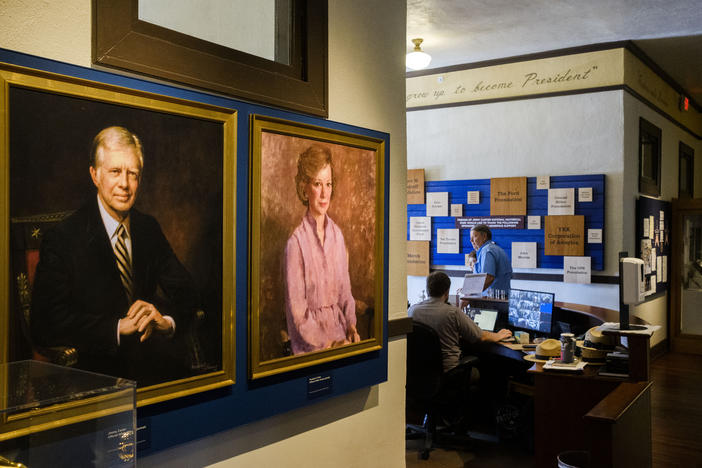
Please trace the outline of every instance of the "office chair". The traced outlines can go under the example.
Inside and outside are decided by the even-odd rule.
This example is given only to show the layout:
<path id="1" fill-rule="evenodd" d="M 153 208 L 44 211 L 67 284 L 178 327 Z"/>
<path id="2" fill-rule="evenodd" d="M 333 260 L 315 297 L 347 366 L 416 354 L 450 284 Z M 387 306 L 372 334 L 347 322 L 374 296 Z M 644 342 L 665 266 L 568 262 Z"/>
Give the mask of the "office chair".
<path id="1" fill-rule="evenodd" d="M 406 406 L 409 410 L 419 410 L 423 416 L 422 426 L 407 424 L 407 438 L 414 438 L 418 434 L 424 435 L 424 444 L 421 454 L 421 459 L 428 459 L 430 451 L 438 435 L 437 422 L 457 416 L 460 422 L 465 422 L 465 407 L 468 397 L 472 367 L 478 363 L 476 356 L 464 356 L 458 366 L 447 373 L 443 373 L 442 354 L 439 338 L 434 329 L 414 321 L 412 333 L 407 337 L 407 361 Z"/>

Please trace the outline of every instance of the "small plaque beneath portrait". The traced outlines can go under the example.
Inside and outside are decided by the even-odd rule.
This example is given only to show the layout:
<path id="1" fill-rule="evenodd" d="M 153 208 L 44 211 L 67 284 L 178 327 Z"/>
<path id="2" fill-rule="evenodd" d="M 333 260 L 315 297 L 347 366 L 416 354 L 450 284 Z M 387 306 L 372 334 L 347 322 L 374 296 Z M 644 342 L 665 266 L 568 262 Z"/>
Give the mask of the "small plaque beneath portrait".
<path id="1" fill-rule="evenodd" d="M 406 188 L 407 204 L 425 204 L 424 177 L 424 169 L 411 169 L 407 171 L 407 183 Z"/>
<path id="2" fill-rule="evenodd" d="M 437 253 L 444 253 L 451 254 L 460 252 L 460 243 L 459 241 L 460 237 L 458 229 L 437 229 Z"/>
<path id="3" fill-rule="evenodd" d="M 584 256 L 584 216 L 580 215 L 572 216 L 545 216 L 544 241 L 544 245 L 545 255 Z"/>
<path id="4" fill-rule="evenodd" d="M 426 241 L 407 241 L 407 275 L 412 276 L 427 276 L 429 273 L 429 266 L 430 262 L 429 251 L 430 243 Z"/>
<path id="5" fill-rule="evenodd" d="M 490 214 L 493 216 L 506 215 L 526 215 L 527 207 L 527 177 L 512 177 L 510 178 L 494 178 L 490 180 L 490 195 L 491 199 L 490 206 Z"/>
<path id="6" fill-rule="evenodd" d="M 426 216 L 439 217 L 448 216 L 449 214 L 448 192 L 430 192 L 426 194 Z"/>
<path id="7" fill-rule="evenodd" d="M 574 188 L 560 188 L 556 189 L 548 189 L 548 216 L 557 215 L 574 215 L 575 211 L 574 194 Z"/>
<path id="8" fill-rule="evenodd" d="M 319 375 L 313 376 L 308 378 L 307 387 L 307 393 L 308 399 L 311 399 L 323 396 L 332 393 L 333 383 L 332 377 L 329 373 L 325 375 Z"/>

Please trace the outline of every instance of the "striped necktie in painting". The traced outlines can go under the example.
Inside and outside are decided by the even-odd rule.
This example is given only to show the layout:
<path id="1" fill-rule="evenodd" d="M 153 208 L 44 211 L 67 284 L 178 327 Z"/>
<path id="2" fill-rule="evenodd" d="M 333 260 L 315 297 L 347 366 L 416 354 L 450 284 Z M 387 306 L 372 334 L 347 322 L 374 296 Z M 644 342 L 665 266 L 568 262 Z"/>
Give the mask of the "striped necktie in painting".
<path id="1" fill-rule="evenodd" d="M 133 289 L 132 272 L 130 256 L 126 246 L 125 239 L 127 232 L 123 224 L 120 224 L 117 230 L 117 241 L 114 248 L 118 270 L 119 270 L 121 281 L 125 289 L 129 303 L 131 303 L 133 299 Z"/>

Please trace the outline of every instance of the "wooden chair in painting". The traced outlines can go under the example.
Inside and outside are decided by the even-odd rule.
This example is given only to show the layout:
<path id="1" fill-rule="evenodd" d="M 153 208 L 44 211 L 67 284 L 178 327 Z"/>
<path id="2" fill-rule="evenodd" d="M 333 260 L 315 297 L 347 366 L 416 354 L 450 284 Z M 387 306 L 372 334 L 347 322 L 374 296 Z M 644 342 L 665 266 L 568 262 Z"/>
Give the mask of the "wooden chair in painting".
<path id="1" fill-rule="evenodd" d="M 66 346 L 46 347 L 41 347 L 34 344 L 30 333 L 32 289 L 37 265 L 39 261 L 39 249 L 44 233 L 54 225 L 70 215 L 72 211 L 57 212 L 16 218 L 11 218 L 11 255 L 12 289 L 11 300 L 13 316 L 11 322 L 16 325 L 11 328 L 11 332 L 19 332 L 29 347 L 32 359 L 67 366 L 74 366 L 77 362 L 78 357 L 76 348 Z"/>

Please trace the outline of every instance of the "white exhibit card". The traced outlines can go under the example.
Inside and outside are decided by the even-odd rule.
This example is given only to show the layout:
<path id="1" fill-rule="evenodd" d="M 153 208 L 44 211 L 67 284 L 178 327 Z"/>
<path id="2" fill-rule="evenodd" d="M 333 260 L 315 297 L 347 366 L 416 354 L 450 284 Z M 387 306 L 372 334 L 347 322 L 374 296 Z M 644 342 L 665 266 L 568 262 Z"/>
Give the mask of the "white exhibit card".
<path id="1" fill-rule="evenodd" d="M 602 242 L 602 229 L 597 228 L 599 229 L 588 229 L 587 231 L 588 239 L 588 243 L 597 243 L 601 244 Z"/>
<path id="2" fill-rule="evenodd" d="M 667 275 L 668 267 L 668 261 L 667 263 L 668 257 L 666 256 L 661 256 L 662 260 L 661 264 L 662 276 L 662 282 L 664 283 L 668 282 L 668 273 Z"/>
<path id="3" fill-rule="evenodd" d="M 575 215 L 574 188 L 561 188 L 559 189 L 548 189 L 548 215 Z"/>
<path id="4" fill-rule="evenodd" d="M 467 194 L 467 204 L 480 204 L 480 192 L 478 191 L 468 191 Z"/>
<path id="5" fill-rule="evenodd" d="M 437 253 L 442 253 L 451 254 L 460 252 L 459 243 L 459 229 L 437 229 Z"/>
<path id="6" fill-rule="evenodd" d="M 410 217 L 410 241 L 431 241 L 431 217 Z"/>
<path id="7" fill-rule="evenodd" d="M 537 176 L 536 181 L 536 188 L 537 190 L 548 189 L 550 188 L 550 176 Z"/>
<path id="8" fill-rule="evenodd" d="M 651 241 L 650 239 L 641 239 L 640 242 L 641 259 L 644 263 L 644 274 L 650 274 L 652 270 L 651 265 L 651 256 L 652 252 Z"/>
<path id="9" fill-rule="evenodd" d="M 647 217 L 643 219 L 643 231 L 642 237 L 646 238 L 650 238 L 650 222 L 648 217 Z"/>
<path id="10" fill-rule="evenodd" d="M 463 215 L 463 205 L 461 204 L 451 204 L 451 216 L 454 217 L 462 217 Z"/>
<path id="11" fill-rule="evenodd" d="M 578 201 L 581 202 L 592 202 L 593 200 L 593 191 L 592 187 L 587 187 L 585 188 L 579 188 L 578 191 Z"/>
<path id="12" fill-rule="evenodd" d="M 654 239 L 655 235 L 655 223 L 654 216 L 650 215 L 652 216 L 649 216 L 649 238 Z"/>
<path id="13" fill-rule="evenodd" d="M 528 229 L 541 229 L 541 216 L 534 216 L 530 215 L 528 216 L 527 217 L 527 223 Z"/>
<path id="14" fill-rule="evenodd" d="M 658 261 L 657 260 L 657 251 L 656 249 L 652 247 L 651 250 L 651 256 L 650 254 L 651 262 L 651 272 L 655 272 L 657 268 Z"/>
<path id="15" fill-rule="evenodd" d="M 512 242 L 511 246 L 512 258 L 512 268 L 537 268 L 537 242 Z"/>
<path id="16" fill-rule="evenodd" d="M 660 213 L 661 216 L 659 220 L 659 230 L 661 234 L 661 239 L 663 235 L 663 233 L 665 230 L 664 216 L 664 212 L 662 210 Z"/>
<path id="17" fill-rule="evenodd" d="M 662 264 L 663 256 L 658 256 L 656 260 L 657 260 L 657 269 L 656 273 L 657 277 L 657 281 L 658 283 L 663 282 L 663 271 Z"/>
<path id="18" fill-rule="evenodd" d="M 587 284 L 591 283 L 591 257 L 582 257 L 564 256 L 564 283 L 572 283 Z"/>
<path id="19" fill-rule="evenodd" d="M 434 217 L 435 216 L 448 216 L 449 211 L 448 196 L 448 192 L 426 192 L 426 215 Z"/>

